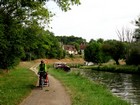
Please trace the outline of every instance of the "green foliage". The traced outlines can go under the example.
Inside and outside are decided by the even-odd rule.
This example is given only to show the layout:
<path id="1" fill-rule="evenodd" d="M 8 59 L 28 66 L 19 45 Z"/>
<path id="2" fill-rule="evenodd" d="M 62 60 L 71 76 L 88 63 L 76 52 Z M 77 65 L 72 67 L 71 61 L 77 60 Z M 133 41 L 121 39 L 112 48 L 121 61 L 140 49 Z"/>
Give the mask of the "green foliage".
<path id="1" fill-rule="evenodd" d="M 69 36 L 57 36 L 55 37 L 59 40 L 58 41 L 63 43 L 64 44 L 68 44 L 66 45 L 70 44 L 75 45 L 76 44 L 80 45 L 82 43 L 86 43 L 86 40 L 81 38 L 82 37 Z"/>
<path id="2" fill-rule="evenodd" d="M 0 79 L 0 105 L 19 105 L 19 104 L 23 99 L 24 98 L 30 94 L 31 90 L 35 87 L 37 80 L 37 78 L 35 74 L 30 70 L 25 67 L 17 67 L 13 70 L 9 70 L 11 71 L 9 73 L 5 73 L 1 74 Z"/>
<path id="3" fill-rule="evenodd" d="M 93 40 L 92 39 L 89 43 L 89 44 L 86 48 L 84 52 L 84 59 L 89 62 L 100 63 L 106 62 L 111 58 L 109 56 L 105 55 L 105 54 L 102 49 L 102 43 L 104 42 L 100 43 L 100 41 L 97 41 L 97 42 Z"/>
<path id="4" fill-rule="evenodd" d="M 129 48 L 129 49 L 127 53 L 126 64 L 131 65 L 140 65 L 140 43 L 134 43 L 130 45 Z"/>
<path id="5" fill-rule="evenodd" d="M 63 51 L 59 43 L 53 34 L 54 33 L 48 32 L 50 31 L 45 31 L 36 24 L 32 24 L 34 25 L 30 25 L 32 26 L 30 27 L 25 28 L 24 33 L 24 48 L 26 57 L 25 55 L 22 59 L 23 60 L 28 60 L 40 58 L 63 58 Z"/>
<path id="6" fill-rule="evenodd" d="M 49 70 L 49 73 L 59 79 L 64 85 L 64 86 L 68 87 L 65 89 L 68 89 L 69 94 L 71 95 L 72 105 L 127 105 L 129 104 L 125 101 L 124 101 L 117 97 L 112 95 L 110 91 L 106 89 L 106 87 L 97 83 L 93 82 L 85 77 L 81 75 L 81 73 L 80 72 L 74 73 L 75 72 L 68 73 L 58 70 L 51 70 L 53 69 Z"/>
<path id="7" fill-rule="evenodd" d="M 116 62 L 117 66 L 119 64 L 118 60 L 124 58 L 126 53 L 126 47 L 124 43 L 119 41 L 113 40 L 109 40 L 105 42 L 104 43 L 102 46 L 102 50 L 107 56 L 111 56 Z"/>
<path id="8" fill-rule="evenodd" d="M 100 44 L 96 43 L 98 42 L 92 42 L 94 43 L 90 43 L 86 48 L 84 52 L 85 52 L 84 55 L 85 56 L 85 60 L 91 62 L 89 61 L 97 63 L 101 62 L 101 55 L 100 48 Z"/>
<path id="9" fill-rule="evenodd" d="M 57 51 L 60 47 L 54 36 L 49 32 L 45 32 L 42 25 L 45 23 L 48 23 L 44 25 L 48 25 L 53 15 L 45 6 L 45 3 L 49 1 L 50 0 L 2 0 L 0 3 L 0 54 L 0 60 L 1 58 L 0 64 L 0 68 L 7 69 L 8 69 L 18 64 L 21 58 L 25 60 L 34 59 L 44 57 L 50 57 L 50 58 L 59 56 L 59 58 L 63 57 L 62 50 Z M 54 0 L 54 2 L 58 4 L 58 5 L 61 9 L 66 11 L 70 9 L 70 6 L 75 4 L 79 5 L 81 1 L 77 0 L 64 0 L 58 1 Z"/>
<path id="10" fill-rule="evenodd" d="M 70 6 L 70 5 L 74 5 L 74 4 L 78 5 L 82 4 L 80 2 L 80 0 L 52 0 L 55 1 L 60 8 L 64 11 L 67 11 L 71 9 Z"/>
<path id="11" fill-rule="evenodd" d="M 22 0 L 20 1 L 16 0 L 12 0 L 8 1 L 10 0 L 6 1 L 8 0 L 1 2 L 0 7 L 1 7 L 0 12 L 0 14 L 3 14 L 4 13 L 8 15 L 12 18 L 16 20 L 17 21 L 16 24 L 23 24 L 23 23 L 27 25 L 31 23 L 32 23 L 32 21 L 36 20 L 37 23 L 39 21 L 37 20 L 41 20 L 45 22 L 45 21 L 49 21 L 51 16 L 51 13 L 44 7 L 43 6 L 44 2 L 45 4 L 45 0 L 44 1 L 40 0 L 33 1 L 25 0 L 24 1 Z"/>
<path id="12" fill-rule="evenodd" d="M 49 35 L 48 33 L 46 39 L 45 44 L 49 46 L 47 47 L 46 52 L 46 56 L 49 58 L 56 58 L 60 59 L 64 57 L 64 53 L 65 53 L 62 49 L 61 45 L 60 44 L 56 38 L 53 33 L 49 33 Z"/>
<path id="13" fill-rule="evenodd" d="M 23 36 L 22 35 L 22 29 L 21 25 L 15 25 L 16 21 L 9 16 L 5 15 L 3 16 L 2 17 L 0 13 L 0 17 L 2 21 L 0 21 L 0 26 L 3 28 L 0 28 L 0 33 L 1 31 L 0 38 L 0 49 L 1 47 L 0 52 L 0 60 L 1 58 L 0 64 L 0 68 L 7 69 L 14 66 L 19 63 L 20 59 L 23 55 L 23 49 L 22 42 L 21 40 Z"/>
<path id="14" fill-rule="evenodd" d="M 100 38 L 98 39 L 97 40 L 98 43 L 103 43 L 104 41 L 104 39 Z"/>
<path id="15" fill-rule="evenodd" d="M 134 73 L 139 74 L 140 73 L 140 69 L 139 66 L 135 66 L 131 65 L 133 66 L 121 65 L 106 65 L 102 66 L 88 66 L 90 67 L 86 66 L 83 66 L 83 68 L 95 70 L 100 71 L 106 71 L 110 72 L 123 73 Z"/>

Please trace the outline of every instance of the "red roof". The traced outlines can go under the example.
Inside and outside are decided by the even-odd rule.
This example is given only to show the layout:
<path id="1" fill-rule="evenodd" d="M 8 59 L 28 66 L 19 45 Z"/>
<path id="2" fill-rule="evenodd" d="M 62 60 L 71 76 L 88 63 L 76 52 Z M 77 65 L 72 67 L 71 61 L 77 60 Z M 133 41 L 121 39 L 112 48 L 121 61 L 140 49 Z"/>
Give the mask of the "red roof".
<path id="1" fill-rule="evenodd" d="M 80 46 L 80 50 L 84 50 L 86 47 L 86 45 L 85 44 L 81 44 Z"/>
<path id="2" fill-rule="evenodd" d="M 76 51 L 76 50 L 75 46 L 71 45 L 64 45 L 64 49 L 67 50 L 72 51 Z"/>

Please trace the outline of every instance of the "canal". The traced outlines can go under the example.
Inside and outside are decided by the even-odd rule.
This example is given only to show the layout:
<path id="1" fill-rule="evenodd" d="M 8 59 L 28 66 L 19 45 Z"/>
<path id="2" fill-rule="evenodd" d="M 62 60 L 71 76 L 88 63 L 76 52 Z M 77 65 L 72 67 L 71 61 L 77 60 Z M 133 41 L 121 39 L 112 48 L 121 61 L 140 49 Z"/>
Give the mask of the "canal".
<path id="1" fill-rule="evenodd" d="M 90 70 L 85 69 L 83 70 L 79 70 L 83 72 L 82 73 L 87 76 L 94 81 L 101 83 L 99 84 L 103 84 L 105 85 L 109 88 L 112 93 L 119 97 L 120 97 L 125 100 L 131 103 L 131 105 L 140 105 L 140 75 L 135 74 L 131 74 L 117 73 L 106 72 Z"/>

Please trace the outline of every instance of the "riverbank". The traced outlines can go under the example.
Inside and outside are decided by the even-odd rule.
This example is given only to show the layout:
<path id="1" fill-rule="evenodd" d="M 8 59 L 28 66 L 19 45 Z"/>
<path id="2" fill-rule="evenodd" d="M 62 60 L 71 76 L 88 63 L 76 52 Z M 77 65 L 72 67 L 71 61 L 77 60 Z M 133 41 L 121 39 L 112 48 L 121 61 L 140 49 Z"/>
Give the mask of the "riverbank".
<path id="1" fill-rule="evenodd" d="M 91 81 L 88 79 L 80 75 L 80 73 L 74 74 L 76 73 L 70 72 L 67 73 L 62 70 L 59 70 L 49 69 L 49 73 L 62 82 L 64 86 L 65 86 L 70 95 L 71 95 L 72 105 L 129 105 L 126 101 L 122 100 L 119 98 L 113 95 L 112 94 L 106 87 L 95 82 Z"/>
<path id="2" fill-rule="evenodd" d="M 79 68 L 86 69 L 90 69 L 98 71 L 105 71 L 112 72 L 121 73 L 136 74 L 140 74 L 140 65 L 136 66 L 132 65 L 96 65 L 92 66 L 82 66 Z"/>

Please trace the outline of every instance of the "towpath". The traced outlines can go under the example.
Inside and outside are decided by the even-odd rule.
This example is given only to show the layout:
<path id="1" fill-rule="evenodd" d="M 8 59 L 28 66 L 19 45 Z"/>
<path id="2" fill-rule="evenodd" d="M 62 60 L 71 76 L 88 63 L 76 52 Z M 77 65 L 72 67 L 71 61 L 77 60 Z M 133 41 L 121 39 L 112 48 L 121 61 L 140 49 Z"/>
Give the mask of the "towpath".
<path id="1" fill-rule="evenodd" d="M 47 86 L 42 89 L 44 90 L 41 90 L 41 88 L 37 86 L 36 87 L 31 93 L 20 105 L 71 105 L 71 103 L 70 98 L 62 84 L 56 79 L 53 76 L 49 75 L 50 86 L 48 88 Z M 38 63 L 32 67 L 31 66 L 31 70 L 33 70 L 37 75 L 37 66 L 40 64 Z"/>

